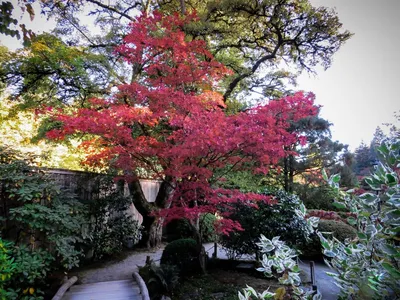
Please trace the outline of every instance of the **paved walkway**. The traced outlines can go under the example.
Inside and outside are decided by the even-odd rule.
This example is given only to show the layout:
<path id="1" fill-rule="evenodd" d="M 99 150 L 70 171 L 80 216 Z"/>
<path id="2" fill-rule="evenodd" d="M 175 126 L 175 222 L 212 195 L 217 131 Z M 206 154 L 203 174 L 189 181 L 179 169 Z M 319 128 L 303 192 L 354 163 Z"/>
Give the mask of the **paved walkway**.
<path id="1" fill-rule="evenodd" d="M 110 261 L 95 267 L 85 268 L 78 270 L 72 272 L 72 275 L 76 275 L 78 278 L 78 283 L 83 284 L 99 282 L 114 281 L 121 280 L 132 279 L 132 274 L 134 271 L 138 272 L 138 266 L 144 266 L 146 261 L 146 257 L 149 256 L 155 261 L 158 262 L 160 259 L 162 254 L 163 248 L 155 251 L 149 252 L 134 252 L 122 260 L 116 261 Z"/>
<path id="2" fill-rule="evenodd" d="M 78 284 L 84 284 L 100 282 L 124 280 L 132 280 L 132 272 L 138 271 L 138 266 L 144 266 L 148 255 L 156 262 L 160 260 L 163 250 L 162 248 L 152 252 L 134 252 L 122 260 L 108 262 L 100 266 L 88 269 L 83 269 L 72 273 L 80 278 Z M 333 272 L 331 269 L 321 262 L 316 262 L 315 267 L 316 279 L 318 288 L 322 295 L 324 300 L 337 300 L 340 289 L 334 284 L 334 279 L 327 275 L 326 272 Z M 310 276 L 309 261 L 303 260 L 299 265 L 306 275 Z M 213 243 L 212 243 L 203 244 L 210 258 L 214 249 Z M 222 247 L 218 247 L 218 258 L 223 259 L 228 259 L 227 254 Z M 247 257 L 247 259 L 252 259 L 251 257 Z"/>

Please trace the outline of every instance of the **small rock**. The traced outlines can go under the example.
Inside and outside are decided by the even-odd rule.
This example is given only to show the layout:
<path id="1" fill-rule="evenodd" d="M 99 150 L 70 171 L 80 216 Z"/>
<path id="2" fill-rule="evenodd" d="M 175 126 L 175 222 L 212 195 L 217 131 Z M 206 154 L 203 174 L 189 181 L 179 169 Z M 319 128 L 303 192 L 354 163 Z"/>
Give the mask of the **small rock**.
<path id="1" fill-rule="evenodd" d="M 237 265 L 236 268 L 239 269 L 246 270 L 250 270 L 254 269 L 255 266 L 254 263 L 241 263 Z"/>
<path id="2" fill-rule="evenodd" d="M 226 293 L 221 292 L 215 293 L 211 294 L 211 296 L 215 299 L 220 299 L 224 297 L 225 297 Z"/>

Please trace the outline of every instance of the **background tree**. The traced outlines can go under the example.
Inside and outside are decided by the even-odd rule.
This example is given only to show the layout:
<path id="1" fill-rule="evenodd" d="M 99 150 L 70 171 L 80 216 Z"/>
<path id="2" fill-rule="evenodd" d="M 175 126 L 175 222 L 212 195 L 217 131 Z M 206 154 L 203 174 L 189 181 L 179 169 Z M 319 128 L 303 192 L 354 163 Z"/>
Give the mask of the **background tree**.
<path id="1" fill-rule="evenodd" d="M 246 97 L 250 92 L 255 96 L 278 98 L 287 93 L 289 83 L 293 83 L 299 72 L 303 70 L 314 72 L 315 66 L 321 65 L 326 68 L 330 66 L 333 55 L 351 35 L 348 31 L 343 30 L 334 10 L 322 7 L 314 7 L 306 0 L 271 0 L 257 1 L 253 0 L 223 1 L 177 1 L 119 1 L 114 4 L 107 1 L 96 0 L 84 1 L 48 1 L 40 3 L 42 12 L 58 21 L 54 34 L 67 45 L 80 50 L 82 55 L 91 56 L 89 69 L 104 70 L 104 60 L 114 71 L 113 75 L 108 71 L 104 74 L 111 75 L 106 82 L 115 86 L 124 82 L 129 84 L 138 72 L 137 66 L 131 64 L 128 70 L 124 64 L 119 64 L 118 56 L 113 55 L 114 46 L 119 44 L 128 32 L 126 25 L 130 22 L 135 22 L 135 16 L 141 11 L 149 13 L 158 8 L 168 15 L 185 10 L 188 14 L 197 10 L 199 18 L 184 26 L 185 33 L 193 39 L 201 39 L 207 42 L 208 47 L 218 61 L 222 62 L 234 72 L 225 79 L 225 84 L 220 87 L 224 96 L 224 101 L 239 99 L 247 101 Z M 89 11 L 90 18 L 77 18 L 85 12 Z M 86 23 L 92 21 L 90 31 Z M 284 64 L 289 65 L 287 69 L 282 68 Z M 96 75 L 91 79 L 96 83 Z M 287 70 L 296 70 L 294 74 Z M 65 81 L 59 83 L 65 86 Z M 11 74 L 16 70 L 10 69 Z M 104 57 L 95 59 L 99 55 Z"/>
<path id="2" fill-rule="evenodd" d="M 375 160 L 375 158 L 371 156 L 371 151 L 369 146 L 363 142 L 355 149 L 355 160 L 356 162 L 354 166 L 354 172 L 358 175 L 356 176 L 361 176 L 361 177 L 369 174 L 371 169 L 374 164 Z"/>
<path id="3" fill-rule="evenodd" d="M 74 170 L 84 170 L 80 163 L 84 157 L 84 153 L 75 147 L 79 144 L 77 140 L 69 140 L 62 143 L 56 143 L 43 139 L 37 140 L 41 133 L 40 130 L 45 129 L 42 122 L 44 118 L 38 116 L 33 109 L 20 110 L 20 105 L 24 105 L 22 101 L 12 101 L 7 98 L 0 97 L 0 147 L 5 147 L 15 149 L 26 155 L 33 154 L 37 156 L 36 165 L 44 167 L 60 168 Z"/>
<path id="4" fill-rule="evenodd" d="M 300 178 L 302 174 L 309 172 L 331 167 L 339 161 L 339 153 L 346 147 L 337 141 L 331 141 L 330 127 L 332 124 L 317 115 L 305 118 L 295 122 L 292 122 L 290 130 L 305 137 L 305 139 L 299 141 L 287 147 L 286 151 L 292 151 L 293 153 L 284 158 L 282 163 L 283 175 L 283 186 L 286 191 L 291 192 L 293 191 L 293 187 L 294 179 L 296 176 Z"/>
<path id="5" fill-rule="evenodd" d="M 4 53 L 0 58 L 0 80 L 11 87 L 10 92 L 12 98 L 20 98 L 24 100 L 24 105 L 30 107 L 36 107 L 42 103 L 49 105 L 71 104 L 75 102 L 82 105 L 91 97 L 110 94 L 114 72 L 110 63 L 104 55 L 95 54 L 81 48 L 68 45 L 54 35 L 44 33 L 31 39 L 31 43 L 22 49 L 15 52 Z"/>

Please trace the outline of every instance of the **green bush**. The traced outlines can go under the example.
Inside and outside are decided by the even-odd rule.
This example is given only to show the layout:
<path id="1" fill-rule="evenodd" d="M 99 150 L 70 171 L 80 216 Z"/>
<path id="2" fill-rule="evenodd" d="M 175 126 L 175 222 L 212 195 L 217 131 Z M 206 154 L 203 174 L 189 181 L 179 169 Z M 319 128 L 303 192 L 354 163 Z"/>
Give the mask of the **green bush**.
<path id="1" fill-rule="evenodd" d="M 326 237 L 330 238 L 334 237 L 343 243 L 347 239 L 351 240 L 355 238 L 357 234 L 357 232 L 355 228 L 341 221 L 329 220 L 320 219 L 318 226 L 318 232 L 323 233 Z M 303 257 L 318 257 L 322 256 L 322 248 L 320 240 L 316 233 L 311 236 L 310 241 L 300 248 Z"/>
<path id="2" fill-rule="evenodd" d="M 167 223 L 164 229 L 164 234 L 169 242 L 179 239 L 186 238 L 193 238 L 194 236 L 193 232 L 192 227 L 187 219 L 183 218 L 179 219 L 174 219 Z"/>
<path id="3" fill-rule="evenodd" d="M 294 184 L 294 193 L 298 195 L 302 200 L 307 209 L 312 209 L 328 211 L 342 211 L 339 209 L 333 205 L 335 194 L 331 187 L 326 184 L 319 186 L 312 186 L 300 184 Z"/>
<path id="4" fill-rule="evenodd" d="M 18 246 L 11 242 L 0 240 L 0 299 L 43 299 L 43 291 L 46 287 L 46 278 L 48 274 L 52 269 L 52 265 L 54 258 L 49 252 L 42 249 L 37 249 L 33 250 L 24 245 Z"/>
<path id="5" fill-rule="evenodd" d="M 168 241 L 172 241 L 177 239 L 188 238 L 195 238 L 192 226 L 188 220 L 184 218 L 180 219 L 176 219 L 171 221 L 166 225 L 164 234 L 166 235 Z M 214 225 L 216 220 L 215 215 L 207 213 L 200 216 L 199 224 L 201 237 L 202 237 L 202 242 L 212 242 L 216 240 L 216 234 Z"/>
<path id="6" fill-rule="evenodd" d="M 91 232 L 93 237 L 91 241 L 91 245 L 94 251 L 93 254 L 93 260 L 97 260 L 120 253 L 124 249 L 124 245 L 130 240 L 134 245 L 140 240 L 141 236 L 140 226 L 137 221 L 132 219 L 132 217 L 125 212 L 132 203 L 130 198 L 125 196 L 120 192 L 116 190 L 110 192 L 108 196 L 97 199 L 90 204 L 90 214 L 94 220 L 91 224 Z"/>
<path id="7" fill-rule="evenodd" d="M 16 242 L 16 246 L 25 244 L 30 245 L 34 248 L 38 247 L 49 252 L 55 259 L 55 264 L 67 269 L 78 266 L 80 259 L 83 255 L 80 245 L 90 238 L 85 232 L 84 227 L 88 222 L 87 213 L 87 206 L 77 201 L 72 193 L 59 189 L 45 173 L 33 165 L 34 157 L 29 155 L 23 156 L 16 151 L 0 147 L 0 187 L 2 191 L 0 195 L 0 203 L 3 210 L 1 229 L 3 238 Z M 40 241 L 39 245 L 36 241 Z"/>
<path id="8" fill-rule="evenodd" d="M 11 297 L 10 292 L 6 290 L 8 285 L 11 280 L 16 268 L 16 265 L 11 255 L 11 249 L 12 243 L 5 241 L 0 238 L 0 299 L 10 299 Z"/>
<path id="9" fill-rule="evenodd" d="M 257 253 L 258 249 L 257 243 L 261 234 L 264 234 L 267 238 L 271 239 L 276 236 L 280 236 L 282 240 L 286 242 L 293 247 L 298 247 L 306 242 L 311 232 L 306 219 L 297 213 L 301 208 L 302 202 L 296 195 L 292 195 L 282 191 L 278 191 L 275 195 L 279 203 L 272 205 L 262 202 L 253 203 L 259 207 L 250 206 L 249 203 L 243 203 L 239 202 L 234 205 L 234 210 L 229 219 L 239 222 L 244 230 L 232 232 L 228 235 L 221 236 L 221 244 L 228 249 L 229 256 L 233 258 L 241 255 Z"/>
<path id="10" fill-rule="evenodd" d="M 200 267 L 199 260 L 199 256 L 200 252 L 196 241 L 193 239 L 187 238 L 189 239 L 182 239 L 176 240 L 168 244 L 165 248 L 162 254 L 161 261 L 160 260 L 161 265 L 173 265 L 177 267 L 181 275 L 187 275 L 194 272 L 198 271 Z"/>
<path id="11" fill-rule="evenodd" d="M 340 241 L 345 242 L 346 238 L 350 240 L 355 238 L 357 234 L 357 230 L 353 227 L 341 221 L 329 220 L 322 220 L 322 218 L 319 222 L 318 231 L 322 233 L 328 232 L 332 233 L 328 235 L 324 234 L 325 236 L 334 237 Z"/>

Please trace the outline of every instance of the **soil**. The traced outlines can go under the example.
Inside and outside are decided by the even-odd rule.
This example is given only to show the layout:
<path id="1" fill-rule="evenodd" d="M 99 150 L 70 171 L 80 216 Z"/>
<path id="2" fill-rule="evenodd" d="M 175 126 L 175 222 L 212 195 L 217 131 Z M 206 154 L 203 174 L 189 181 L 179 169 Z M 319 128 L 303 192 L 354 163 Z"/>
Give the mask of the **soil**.
<path id="1" fill-rule="evenodd" d="M 229 270 L 213 270 L 210 275 L 218 281 L 223 284 L 231 284 L 239 288 L 244 288 L 248 285 L 250 285 L 256 290 L 260 292 L 269 289 L 273 291 L 280 287 L 279 283 L 275 280 L 266 278 L 258 278 L 253 276 L 253 275 L 242 272 Z"/>
<path id="2" fill-rule="evenodd" d="M 240 291 L 248 285 L 254 288 L 257 292 L 261 293 L 266 290 L 274 291 L 281 286 L 277 280 L 256 276 L 256 273 L 239 271 L 226 269 L 214 268 L 215 269 L 210 269 L 206 275 L 194 276 L 190 278 L 186 278 L 181 284 L 179 289 L 172 297 L 173 300 L 214 300 L 218 299 L 223 300 L 238 300 L 238 291 Z"/>

